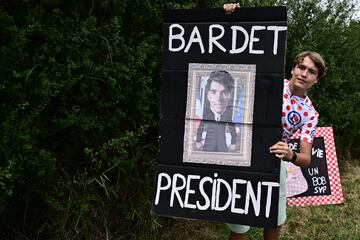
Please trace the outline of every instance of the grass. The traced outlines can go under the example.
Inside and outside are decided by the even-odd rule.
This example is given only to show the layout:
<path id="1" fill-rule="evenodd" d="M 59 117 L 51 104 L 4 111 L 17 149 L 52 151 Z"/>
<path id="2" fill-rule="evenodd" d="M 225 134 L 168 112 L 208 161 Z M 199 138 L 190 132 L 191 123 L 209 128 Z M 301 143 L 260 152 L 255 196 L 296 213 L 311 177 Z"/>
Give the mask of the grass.
<path id="1" fill-rule="evenodd" d="M 290 239 L 302 240 L 300 239 L 325 240 L 338 240 L 343 239 L 352 240 L 356 240 L 360 239 L 360 160 L 355 160 L 347 161 L 344 159 L 339 160 L 342 188 L 345 200 L 343 204 L 337 205 L 328 205 L 309 207 L 292 207 L 287 209 L 287 220 L 282 229 L 280 239 L 285 240 Z M 206 239 L 215 240 L 228 238 L 229 231 L 224 224 L 201 221 L 185 220 L 174 220 L 171 226 L 164 226 L 164 231 L 160 238 L 164 240 L 171 239 L 188 239 L 199 240 Z M 262 229 L 258 228 L 252 228 L 248 233 L 247 239 L 262 239 Z"/>

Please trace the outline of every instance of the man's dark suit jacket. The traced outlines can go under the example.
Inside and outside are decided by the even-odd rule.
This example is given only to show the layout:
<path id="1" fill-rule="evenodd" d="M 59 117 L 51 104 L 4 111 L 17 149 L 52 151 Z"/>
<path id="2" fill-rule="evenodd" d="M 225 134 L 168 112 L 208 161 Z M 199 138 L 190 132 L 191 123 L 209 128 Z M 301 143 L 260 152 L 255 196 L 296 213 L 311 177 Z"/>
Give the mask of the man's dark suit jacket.
<path id="1" fill-rule="evenodd" d="M 236 144 L 236 133 L 235 126 L 232 122 L 232 108 L 228 107 L 224 113 L 220 117 L 220 121 L 215 121 L 215 116 L 213 112 L 209 108 L 205 108 L 202 120 L 197 131 L 197 135 L 196 142 L 201 142 L 202 138 L 202 132 L 206 131 L 205 143 L 203 147 L 203 151 L 226 152 L 228 151 L 226 144 L 225 130 L 227 125 L 228 125 L 231 136 L 231 144 Z"/>

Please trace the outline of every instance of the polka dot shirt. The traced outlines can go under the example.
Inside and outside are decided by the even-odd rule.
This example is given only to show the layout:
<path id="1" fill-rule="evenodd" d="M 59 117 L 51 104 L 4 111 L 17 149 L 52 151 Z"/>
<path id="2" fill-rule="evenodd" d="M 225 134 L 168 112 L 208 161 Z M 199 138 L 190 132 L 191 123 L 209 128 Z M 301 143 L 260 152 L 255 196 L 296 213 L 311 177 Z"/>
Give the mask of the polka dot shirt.
<path id="1" fill-rule="evenodd" d="M 315 129 L 318 122 L 318 112 L 314 108 L 312 104 L 310 99 L 305 94 L 305 99 L 298 96 L 292 95 L 289 86 L 289 81 L 284 79 L 283 105 L 282 110 L 282 119 L 283 135 L 282 139 L 284 142 L 288 142 L 293 134 L 300 129 L 300 140 L 310 143 L 312 143 L 315 132 Z"/>

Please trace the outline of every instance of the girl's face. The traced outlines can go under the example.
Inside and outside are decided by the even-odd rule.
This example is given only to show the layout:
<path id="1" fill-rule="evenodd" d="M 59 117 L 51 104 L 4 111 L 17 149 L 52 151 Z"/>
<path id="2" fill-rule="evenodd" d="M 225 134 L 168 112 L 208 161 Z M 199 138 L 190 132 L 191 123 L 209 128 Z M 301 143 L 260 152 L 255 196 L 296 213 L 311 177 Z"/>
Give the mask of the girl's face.
<path id="1" fill-rule="evenodd" d="M 303 61 L 294 67 L 291 72 L 292 76 L 291 80 L 293 86 L 295 90 L 300 90 L 306 92 L 310 87 L 318 82 L 318 68 L 316 67 L 314 62 L 313 62 L 308 56 L 303 59 Z"/>

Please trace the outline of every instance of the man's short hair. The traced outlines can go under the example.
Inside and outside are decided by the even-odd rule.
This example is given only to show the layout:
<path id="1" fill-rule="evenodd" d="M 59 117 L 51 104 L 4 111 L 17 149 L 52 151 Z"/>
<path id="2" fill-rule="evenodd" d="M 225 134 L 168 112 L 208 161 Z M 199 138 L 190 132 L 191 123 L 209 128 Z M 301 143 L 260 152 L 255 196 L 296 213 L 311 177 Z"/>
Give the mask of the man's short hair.
<path id="1" fill-rule="evenodd" d="M 220 70 L 222 71 L 215 71 L 211 72 L 207 82 L 206 89 L 206 94 L 210 88 L 211 83 L 214 81 L 223 85 L 225 88 L 227 92 L 232 93 L 234 86 L 234 80 L 230 73 L 229 73 L 226 71 Z"/>
<path id="2" fill-rule="evenodd" d="M 316 78 L 320 79 L 320 78 L 325 75 L 326 68 L 324 59 L 323 59 L 319 53 L 312 51 L 306 51 L 299 53 L 295 58 L 292 65 L 292 68 L 295 68 L 298 64 L 302 63 L 305 57 L 309 57 L 314 63 L 318 70 L 318 77 Z"/>

